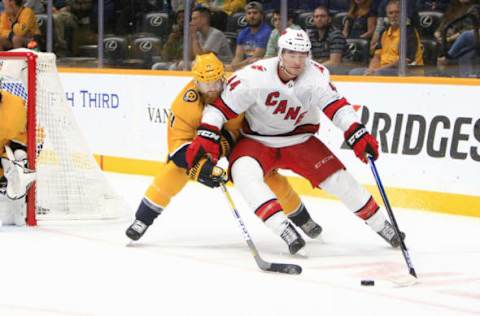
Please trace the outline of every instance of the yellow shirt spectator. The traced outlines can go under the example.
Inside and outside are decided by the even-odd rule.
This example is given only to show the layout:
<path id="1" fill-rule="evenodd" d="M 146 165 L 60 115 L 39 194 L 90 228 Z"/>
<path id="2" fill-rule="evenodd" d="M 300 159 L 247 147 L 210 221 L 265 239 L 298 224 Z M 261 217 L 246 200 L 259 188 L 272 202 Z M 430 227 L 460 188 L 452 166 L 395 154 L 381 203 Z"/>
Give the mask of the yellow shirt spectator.
<path id="1" fill-rule="evenodd" d="M 380 66 L 383 66 L 396 63 L 399 59 L 400 28 L 395 28 L 389 27 L 380 35 L 380 39 L 377 45 L 375 54 L 380 54 Z M 423 65 L 423 49 L 418 32 L 412 27 L 408 26 L 407 29 L 407 61 L 409 65 Z"/>
<path id="2" fill-rule="evenodd" d="M 18 5 L 16 0 L 4 0 L 5 10 L 0 15 L 0 50 L 7 50 L 13 48 L 26 47 L 28 42 L 32 39 L 39 42 L 41 33 L 36 18 L 35 14 L 32 9 Z"/>

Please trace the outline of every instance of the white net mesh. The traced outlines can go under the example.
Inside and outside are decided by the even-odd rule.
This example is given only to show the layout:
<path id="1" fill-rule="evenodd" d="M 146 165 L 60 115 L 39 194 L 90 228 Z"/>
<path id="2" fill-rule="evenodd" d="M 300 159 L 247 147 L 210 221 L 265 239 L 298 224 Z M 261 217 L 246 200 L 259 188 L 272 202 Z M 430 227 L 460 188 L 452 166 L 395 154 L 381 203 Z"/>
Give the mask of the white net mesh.
<path id="1" fill-rule="evenodd" d="M 41 147 L 36 162 L 37 179 L 36 184 L 36 210 L 38 219 L 76 219 L 115 218 L 125 214 L 127 210 L 127 205 L 112 189 L 90 151 L 77 124 L 72 111 L 67 104 L 65 94 L 56 67 L 56 58 L 54 54 L 44 53 L 37 53 L 37 86 L 35 90 L 36 98 L 37 150 Z M 2 64 L 0 73 L 3 77 L 1 88 L 9 91 L 24 98 L 28 98 L 27 77 L 28 65 L 25 61 L 11 60 L 0 57 Z"/>

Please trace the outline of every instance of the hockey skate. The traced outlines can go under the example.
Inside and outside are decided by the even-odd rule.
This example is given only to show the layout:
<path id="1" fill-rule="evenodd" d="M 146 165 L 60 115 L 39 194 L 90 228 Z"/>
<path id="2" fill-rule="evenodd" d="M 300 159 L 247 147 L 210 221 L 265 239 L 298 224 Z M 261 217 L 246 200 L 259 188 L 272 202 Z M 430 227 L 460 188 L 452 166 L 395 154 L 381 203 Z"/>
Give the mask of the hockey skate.
<path id="1" fill-rule="evenodd" d="M 323 229 L 322 228 L 320 225 L 315 222 L 310 218 L 306 223 L 300 226 L 300 227 L 305 234 L 309 237 L 313 239 L 317 238 L 321 233 Z"/>
<path id="2" fill-rule="evenodd" d="M 126 234 L 131 240 L 136 241 L 140 239 L 146 231 L 149 226 L 149 225 L 146 224 L 139 220 L 135 220 L 126 230 Z"/>
<path id="3" fill-rule="evenodd" d="M 395 248 L 399 247 L 401 242 L 394 229 L 392 225 L 387 221 L 385 221 L 385 224 L 382 230 L 378 232 L 377 233 L 386 241 L 393 247 Z M 405 239 L 405 235 L 402 231 L 400 234 L 403 241 Z"/>
<path id="4" fill-rule="evenodd" d="M 280 236 L 287 243 L 289 250 L 290 254 L 295 254 L 301 249 L 305 246 L 305 242 L 303 238 L 301 236 L 295 229 L 292 224 L 286 222 L 286 225 L 283 231 Z"/>

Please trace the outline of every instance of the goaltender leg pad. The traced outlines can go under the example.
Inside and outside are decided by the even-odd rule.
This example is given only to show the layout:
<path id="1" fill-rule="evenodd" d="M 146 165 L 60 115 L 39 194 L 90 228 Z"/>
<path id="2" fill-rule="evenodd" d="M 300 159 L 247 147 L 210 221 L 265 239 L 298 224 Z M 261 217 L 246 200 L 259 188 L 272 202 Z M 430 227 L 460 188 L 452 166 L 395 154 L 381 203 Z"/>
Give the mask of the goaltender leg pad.
<path id="1" fill-rule="evenodd" d="M 12 200 L 4 195 L 0 195 L 0 221 L 5 225 L 14 225 L 21 226 L 25 225 L 26 210 L 26 206 L 25 199 L 23 198 L 15 200 Z"/>
<path id="2" fill-rule="evenodd" d="M 17 162 L 13 153 L 9 146 L 5 146 L 7 158 L 1 158 L 1 163 L 4 171 L 4 175 L 7 180 L 7 186 L 6 193 L 7 197 L 13 200 L 21 198 L 25 196 L 27 190 L 34 181 L 36 176 L 35 172 L 29 170 L 22 165 L 22 162 Z"/>

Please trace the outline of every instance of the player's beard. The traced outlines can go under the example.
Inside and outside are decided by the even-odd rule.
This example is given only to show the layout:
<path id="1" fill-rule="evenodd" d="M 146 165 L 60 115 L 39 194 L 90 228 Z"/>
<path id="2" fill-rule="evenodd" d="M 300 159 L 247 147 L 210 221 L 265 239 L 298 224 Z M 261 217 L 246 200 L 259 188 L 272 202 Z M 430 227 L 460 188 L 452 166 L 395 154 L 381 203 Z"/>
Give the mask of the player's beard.
<path id="1" fill-rule="evenodd" d="M 204 102 L 204 104 L 209 104 L 213 103 L 214 100 L 218 97 L 219 97 L 220 93 L 218 92 L 208 92 L 206 93 L 202 93 L 202 98 Z"/>

